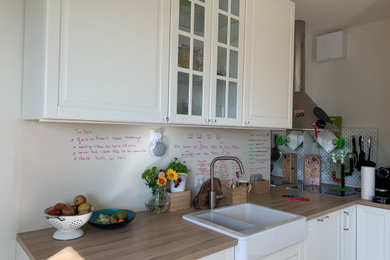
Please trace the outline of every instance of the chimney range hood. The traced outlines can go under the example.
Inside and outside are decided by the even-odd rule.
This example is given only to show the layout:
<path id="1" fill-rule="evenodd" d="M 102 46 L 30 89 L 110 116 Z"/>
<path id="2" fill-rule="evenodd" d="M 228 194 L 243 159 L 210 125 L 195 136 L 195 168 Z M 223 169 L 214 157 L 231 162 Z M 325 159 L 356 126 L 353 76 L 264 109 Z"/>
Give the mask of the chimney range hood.
<path id="1" fill-rule="evenodd" d="M 305 21 L 297 20 L 295 23 L 295 36 L 294 59 L 294 83 L 293 106 L 293 119 L 292 128 L 296 130 L 313 130 L 314 128 L 313 124 L 316 125 L 318 130 L 338 131 L 339 130 L 333 123 L 325 112 L 315 104 L 313 100 L 305 93 Z"/>

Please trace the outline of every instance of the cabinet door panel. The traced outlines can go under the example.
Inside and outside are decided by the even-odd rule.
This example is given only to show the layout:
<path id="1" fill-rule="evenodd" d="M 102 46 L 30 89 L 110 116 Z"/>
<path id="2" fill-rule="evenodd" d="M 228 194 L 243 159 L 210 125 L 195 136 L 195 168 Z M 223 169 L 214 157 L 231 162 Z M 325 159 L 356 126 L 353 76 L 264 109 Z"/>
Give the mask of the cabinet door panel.
<path id="1" fill-rule="evenodd" d="M 342 231 L 342 245 L 341 249 L 342 253 L 341 252 L 342 258 L 344 260 L 356 260 L 356 228 L 357 230 L 356 223 L 356 207 L 355 205 L 344 209 L 340 211 L 342 222 L 341 233 Z"/>
<path id="2" fill-rule="evenodd" d="M 302 244 L 297 244 L 279 251 L 263 258 L 260 259 L 262 260 L 304 260 L 302 254 L 301 250 Z"/>
<path id="3" fill-rule="evenodd" d="M 294 27 L 294 4 L 289 1 L 283 0 L 249 0 L 247 6 L 247 13 L 246 17 L 247 31 L 245 38 L 245 66 L 244 113 L 244 119 L 245 125 L 261 127 L 284 128 L 291 128 L 292 124 L 293 53 Z"/>
<path id="4" fill-rule="evenodd" d="M 139 0 L 130 1 L 124 0 L 109 1 L 105 0 L 62 0 L 61 5 L 60 77 L 59 81 L 60 87 L 58 112 L 60 117 L 99 120 L 118 120 L 140 122 L 162 122 L 167 113 L 168 93 L 168 55 L 169 1 L 153 0 L 149 1 Z"/>
<path id="5" fill-rule="evenodd" d="M 246 1 L 242 0 L 220 0 L 218 1 L 213 1 L 213 29 L 211 69 L 211 87 L 210 110 L 211 124 L 216 125 L 242 125 L 243 78 L 244 58 L 244 29 L 245 13 L 239 10 L 245 10 Z"/>
<path id="6" fill-rule="evenodd" d="M 306 253 L 306 259 L 324 260 L 328 260 L 330 259 L 335 260 L 340 259 L 340 255 L 341 251 L 340 244 L 341 239 L 340 236 L 340 227 L 341 225 L 339 212 L 334 212 L 329 214 L 307 222 L 307 229 L 305 245 Z"/>
<path id="7" fill-rule="evenodd" d="M 373 259 L 378 260 L 385 260 L 390 259 L 390 211 L 388 210 L 358 205 L 357 208 L 357 260 L 369 260 Z"/>
<path id="8" fill-rule="evenodd" d="M 170 55 L 170 82 L 169 111 L 171 123 L 184 124 L 195 124 L 197 125 L 208 124 L 209 81 L 210 67 L 210 34 L 211 32 L 209 24 L 211 20 L 211 2 L 207 1 L 171 0 L 171 39 L 170 46 L 171 51 Z M 184 74 L 188 76 L 188 81 L 185 82 L 179 78 Z M 183 89 L 187 90 L 186 91 L 183 100 Z"/>

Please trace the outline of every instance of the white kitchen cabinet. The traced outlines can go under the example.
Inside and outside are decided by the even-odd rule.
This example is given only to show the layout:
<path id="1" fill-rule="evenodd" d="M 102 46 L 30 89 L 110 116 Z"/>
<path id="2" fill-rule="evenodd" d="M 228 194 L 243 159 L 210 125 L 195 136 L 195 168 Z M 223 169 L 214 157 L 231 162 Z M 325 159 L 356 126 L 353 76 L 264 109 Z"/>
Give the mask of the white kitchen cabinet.
<path id="1" fill-rule="evenodd" d="M 190 0 L 172 0 L 171 35 L 170 88 L 170 123 L 179 124 L 218 125 L 227 125 L 238 126 L 242 124 L 242 89 L 244 45 L 244 28 L 245 0 L 226 0 L 212 1 Z"/>
<path id="2" fill-rule="evenodd" d="M 170 0 L 118 0 L 114 1 L 104 0 L 27 0 L 25 20 L 25 57 L 24 64 L 23 115 L 25 119 L 46 119 L 110 121 L 161 123 L 166 122 L 168 110 L 169 36 Z"/>
<path id="3" fill-rule="evenodd" d="M 30 260 L 30 259 L 27 255 L 23 248 L 22 247 L 19 242 L 16 242 L 15 255 L 15 260 Z"/>
<path id="4" fill-rule="evenodd" d="M 354 205 L 339 211 L 339 214 L 341 214 L 341 239 L 342 243 L 341 252 L 341 260 L 356 260 L 356 240 L 357 226 L 357 222 L 356 205 Z"/>
<path id="5" fill-rule="evenodd" d="M 307 222 L 306 231 L 307 229 L 305 244 L 305 259 L 310 260 L 337 260 L 341 259 L 341 216 L 339 211 L 335 211 Z"/>
<path id="6" fill-rule="evenodd" d="M 300 243 L 284 249 L 277 252 L 271 255 L 270 255 L 260 259 L 262 260 L 304 260 L 303 245 L 303 243 Z"/>
<path id="7" fill-rule="evenodd" d="M 292 128 L 292 97 L 293 91 L 294 33 L 295 5 L 291 1 L 285 0 L 248 0 L 246 6 L 245 62 L 244 93 L 244 106 L 243 121 L 245 126 L 254 127 L 283 128 Z"/>
<path id="8" fill-rule="evenodd" d="M 357 259 L 360 260 L 386 260 L 390 259 L 390 210 L 383 209 L 359 205 L 357 207 Z"/>
<path id="9" fill-rule="evenodd" d="M 234 260 L 234 247 L 232 247 L 215 253 L 198 259 L 199 260 Z"/>

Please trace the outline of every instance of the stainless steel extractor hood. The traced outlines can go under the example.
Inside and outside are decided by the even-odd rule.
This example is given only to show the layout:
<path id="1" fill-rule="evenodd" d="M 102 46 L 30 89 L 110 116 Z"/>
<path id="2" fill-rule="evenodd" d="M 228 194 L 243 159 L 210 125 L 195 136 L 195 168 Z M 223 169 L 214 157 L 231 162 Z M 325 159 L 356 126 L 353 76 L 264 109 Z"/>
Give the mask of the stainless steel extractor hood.
<path id="1" fill-rule="evenodd" d="M 295 35 L 294 68 L 294 83 L 293 106 L 293 121 L 292 128 L 302 130 L 313 130 L 314 128 L 313 124 L 317 125 L 318 130 L 323 130 L 338 131 L 338 129 L 328 117 L 324 111 L 317 106 L 314 102 L 305 92 L 305 22 L 301 20 L 297 20 L 295 23 Z"/>

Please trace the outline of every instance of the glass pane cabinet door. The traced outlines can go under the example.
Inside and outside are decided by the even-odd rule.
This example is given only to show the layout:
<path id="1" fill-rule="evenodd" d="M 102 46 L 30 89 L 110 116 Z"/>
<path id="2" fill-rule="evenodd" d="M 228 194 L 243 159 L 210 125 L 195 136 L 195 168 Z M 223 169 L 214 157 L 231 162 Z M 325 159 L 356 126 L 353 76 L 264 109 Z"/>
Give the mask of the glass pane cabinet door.
<path id="1" fill-rule="evenodd" d="M 206 25 L 212 21 L 208 17 L 211 13 L 211 0 L 172 0 L 171 41 L 171 50 L 172 54 L 171 61 L 171 81 L 170 79 L 171 91 L 170 122 L 194 124 L 207 124 L 208 111 L 209 83 L 210 67 L 209 58 L 211 45 L 210 43 L 211 27 Z M 227 40 L 228 33 L 226 30 L 225 36 Z"/>
<path id="2" fill-rule="evenodd" d="M 212 103 L 211 112 L 212 118 L 211 122 L 217 124 L 222 124 L 241 125 L 242 87 L 242 83 L 243 45 L 242 41 L 243 35 L 243 24 L 244 20 L 242 16 L 243 5 L 245 0 L 215 0 L 213 15 L 214 18 L 213 33 L 214 38 L 213 43 L 213 51 L 212 72 Z"/>

